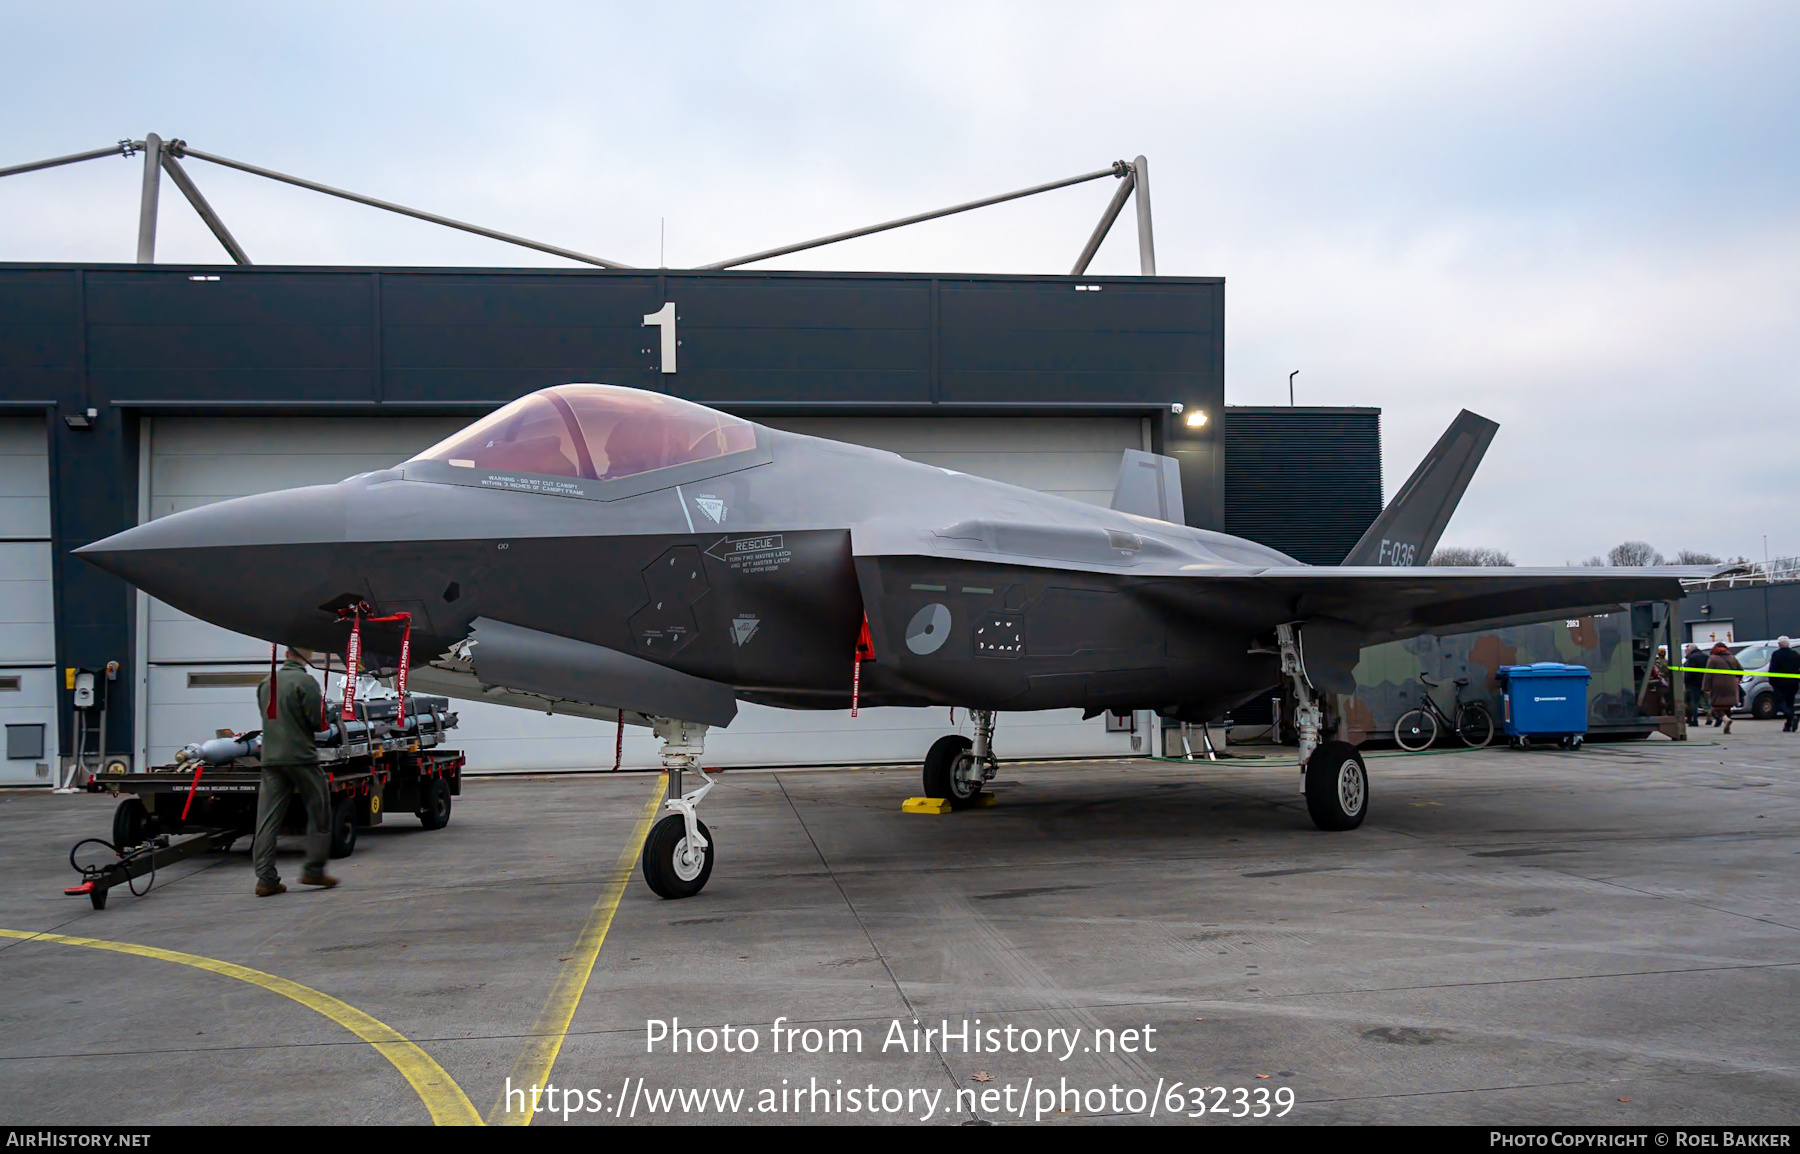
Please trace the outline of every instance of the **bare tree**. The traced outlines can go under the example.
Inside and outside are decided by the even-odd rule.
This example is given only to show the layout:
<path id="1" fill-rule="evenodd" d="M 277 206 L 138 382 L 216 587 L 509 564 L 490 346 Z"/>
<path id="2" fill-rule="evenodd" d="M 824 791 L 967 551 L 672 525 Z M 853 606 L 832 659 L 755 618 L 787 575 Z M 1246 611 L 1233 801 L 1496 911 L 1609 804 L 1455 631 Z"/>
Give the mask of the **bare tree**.
<path id="1" fill-rule="evenodd" d="M 1607 562 L 1614 567 L 1643 567 L 1663 564 L 1666 559 L 1648 543 L 1641 541 L 1625 541 L 1611 549 L 1607 555 Z"/>
<path id="2" fill-rule="evenodd" d="M 1446 546 L 1437 548 L 1430 558 L 1429 564 L 1433 566 L 1474 567 L 1512 567 L 1515 563 L 1508 553 L 1500 549 L 1482 546 Z"/>
<path id="3" fill-rule="evenodd" d="M 1605 567 L 1607 564 L 1607 560 L 1600 556 L 1596 555 L 1588 558 L 1581 563 L 1583 567 Z"/>
<path id="4" fill-rule="evenodd" d="M 1683 549 L 1676 554 L 1673 563 L 1680 565 L 1694 565 L 1717 564 L 1722 561 L 1718 556 L 1702 551 Z"/>

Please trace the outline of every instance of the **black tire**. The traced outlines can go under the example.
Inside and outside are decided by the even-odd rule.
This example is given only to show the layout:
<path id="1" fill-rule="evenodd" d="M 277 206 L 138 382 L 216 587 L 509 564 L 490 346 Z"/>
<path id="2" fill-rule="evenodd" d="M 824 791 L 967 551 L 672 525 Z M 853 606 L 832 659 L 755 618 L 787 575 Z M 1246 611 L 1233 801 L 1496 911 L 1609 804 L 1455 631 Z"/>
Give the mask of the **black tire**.
<path id="1" fill-rule="evenodd" d="M 331 809 L 329 830 L 330 834 L 329 856 L 333 859 L 347 858 L 354 853 L 357 839 L 356 808 L 353 798 L 345 794 L 337 800 Z"/>
<path id="2" fill-rule="evenodd" d="M 1309 814 L 1319 830 L 1342 831 L 1356 828 L 1362 824 L 1368 809 L 1369 795 L 1367 771 L 1359 751 L 1347 742 L 1329 741 L 1318 746 L 1307 762 L 1305 778 L 1305 795 Z"/>
<path id="3" fill-rule="evenodd" d="M 1491 713 L 1486 706 L 1479 703 L 1470 703 L 1462 706 L 1458 711 L 1454 720 L 1458 737 L 1467 746 L 1473 748 L 1484 748 L 1492 742 L 1496 729 Z"/>
<path id="4" fill-rule="evenodd" d="M 1399 747 L 1409 752 L 1418 752 L 1430 747 L 1437 738 L 1439 726 L 1434 716 L 1424 709 L 1413 709 L 1401 715 L 1395 725 L 1394 736 Z"/>
<path id="5" fill-rule="evenodd" d="M 112 826 L 112 842 L 117 850 L 122 851 L 131 846 L 142 844 L 149 837 L 152 818 L 142 800 L 134 796 L 123 799 L 115 809 Z"/>
<path id="6" fill-rule="evenodd" d="M 1776 715 L 1774 696 L 1772 692 L 1765 692 L 1758 695 L 1751 703 L 1749 709 L 1751 716 L 1755 719 L 1764 721 L 1773 719 Z"/>
<path id="7" fill-rule="evenodd" d="M 959 779 L 955 771 L 963 759 L 972 757 L 972 743 L 969 738 L 959 735 L 946 735 L 935 742 L 927 753 L 923 769 L 923 787 L 925 797 L 948 799 L 952 810 L 962 810 L 976 806 L 983 791 L 980 781 L 971 784 Z"/>
<path id="8" fill-rule="evenodd" d="M 432 778 L 421 788 L 421 806 L 418 815 L 424 830 L 436 830 L 444 828 L 449 823 L 452 807 L 452 799 L 448 783 L 440 778 Z"/>
<path id="9" fill-rule="evenodd" d="M 704 888 L 710 876 L 716 855 L 716 843 L 711 832 L 703 821 L 695 820 L 699 830 L 708 843 L 697 871 L 682 866 L 677 856 L 687 840 L 685 820 L 679 813 L 671 813 L 660 820 L 647 837 L 642 854 L 642 870 L 646 883 L 659 897 L 672 900 L 694 896 Z"/>

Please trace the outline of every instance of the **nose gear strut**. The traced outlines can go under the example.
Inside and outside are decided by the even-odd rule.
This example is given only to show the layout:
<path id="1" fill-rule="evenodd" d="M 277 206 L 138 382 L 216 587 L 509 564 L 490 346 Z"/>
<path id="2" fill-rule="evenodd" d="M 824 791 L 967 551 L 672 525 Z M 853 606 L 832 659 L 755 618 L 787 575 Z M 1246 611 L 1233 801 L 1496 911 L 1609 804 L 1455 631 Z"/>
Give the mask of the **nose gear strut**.
<path id="1" fill-rule="evenodd" d="M 715 854 L 709 830 L 697 815 L 697 805 L 717 784 L 700 767 L 707 724 L 654 716 L 651 720 L 654 734 L 664 741 L 659 755 L 669 778 L 668 798 L 663 806 L 668 813 L 653 827 L 644 845 L 642 868 L 647 885 L 662 898 L 671 899 L 690 897 L 701 891 L 710 875 Z M 704 784 L 694 791 L 683 793 L 683 772 L 690 770 L 700 775 Z"/>

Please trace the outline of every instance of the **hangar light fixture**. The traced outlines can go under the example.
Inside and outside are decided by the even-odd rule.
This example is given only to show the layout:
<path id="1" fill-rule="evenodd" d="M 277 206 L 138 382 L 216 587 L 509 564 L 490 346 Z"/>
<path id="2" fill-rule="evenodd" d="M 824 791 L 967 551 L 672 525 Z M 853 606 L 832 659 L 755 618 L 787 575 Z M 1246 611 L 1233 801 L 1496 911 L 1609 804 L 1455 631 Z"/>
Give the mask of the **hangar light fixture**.
<path id="1" fill-rule="evenodd" d="M 1207 424 L 1208 416 L 1204 410 L 1195 409 L 1185 413 L 1184 424 L 1190 428 L 1201 428 Z"/>

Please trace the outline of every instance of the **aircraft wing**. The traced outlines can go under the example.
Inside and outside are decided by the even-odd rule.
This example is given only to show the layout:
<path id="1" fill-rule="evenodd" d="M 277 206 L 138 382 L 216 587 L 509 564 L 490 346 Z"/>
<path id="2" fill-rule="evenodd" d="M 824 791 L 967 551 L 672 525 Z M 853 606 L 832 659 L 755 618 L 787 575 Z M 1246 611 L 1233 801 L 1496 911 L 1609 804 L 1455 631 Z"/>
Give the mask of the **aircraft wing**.
<path id="1" fill-rule="evenodd" d="M 1628 602 L 1677 600 L 1683 595 L 1682 581 L 1712 576 L 1712 566 L 1643 568 L 1562 567 L 1549 568 L 1309 567 L 1269 567 L 1254 573 L 1196 578 L 1201 583 L 1246 581 L 1267 589 L 1278 601 L 1291 606 L 1294 621 L 1322 617 L 1353 623 L 1365 632 L 1367 645 L 1429 633 L 1458 632 L 1606 612 Z"/>

